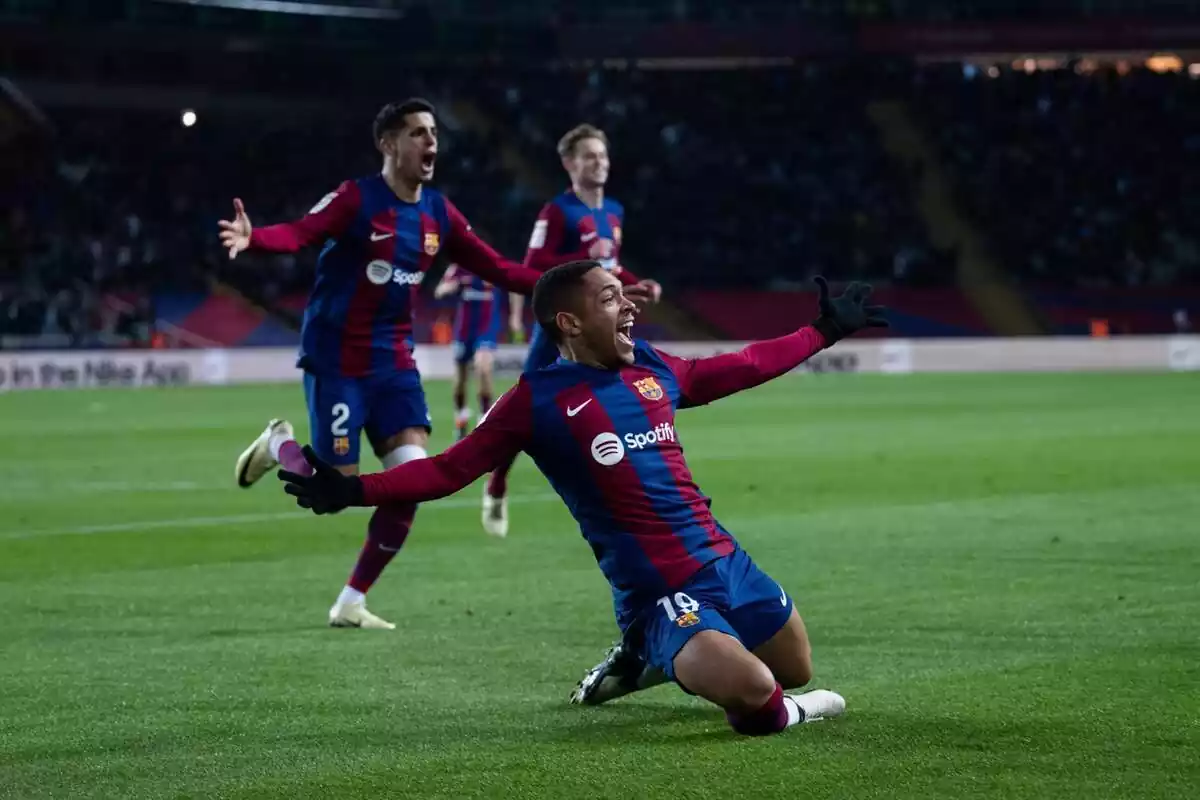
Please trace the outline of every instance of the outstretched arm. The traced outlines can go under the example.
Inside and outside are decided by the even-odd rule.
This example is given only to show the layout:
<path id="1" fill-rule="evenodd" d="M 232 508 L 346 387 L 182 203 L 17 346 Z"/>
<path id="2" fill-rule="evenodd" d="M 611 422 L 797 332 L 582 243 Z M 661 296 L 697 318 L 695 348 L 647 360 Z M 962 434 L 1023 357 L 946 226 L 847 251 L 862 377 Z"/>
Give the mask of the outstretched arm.
<path id="1" fill-rule="evenodd" d="M 252 248 L 273 252 L 292 253 L 308 246 L 342 234 L 352 221 L 360 206 L 361 198 L 357 185 L 351 181 L 345 181 L 334 191 L 326 195 L 300 220 L 251 229 L 248 218 L 243 219 L 245 236 L 243 249 Z M 240 215 L 234 224 L 242 224 L 244 213 L 240 201 L 235 201 L 235 207 Z M 231 253 L 231 258 L 237 253 Z"/>
<path id="2" fill-rule="evenodd" d="M 373 506 L 404 502 L 427 502 L 455 493 L 516 455 L 527 443 L 531 429 L 531 397 L 527 383 L 520 382 L 497 402 L 472 433 L 435 457 L 408 462 L 382 472 L 358 476 L 344 475 L 318 459 L 307 445 L 303 451 L 315 470 L 311 477 L 281 470 L 279 477 L 285 484 L 285 491 L 297 498 L 297 504 L 318 514 L 335 513 L 349 506 Z"/>
<path id="3" fill-rule="evenodd" d="M 702 405 L 743 390 L 756 386 L 790 371 L 824 348 L 832 345 L 841 339 L 867 327 L 887 327 L 886 308 L 876 305 L 865 305 L 871 293 L 871 286 L 856 282 L 849 285 L 843 295 L 830 299 L 826 280 L 819 276 L 814 279 L 818 287 L 819 315 L 812 325 L 785 336 L 752 344 L 740 351 L 701 359 L 683 359 L 658 351 L 660 355 L 675 374 L 680 385 L 684 406 Z"/>
<path id="4" fill-rule="evenodd" d="M 659 354 L 675 374 L 680 386 L 685 406 L 698 406 L 759 385 L 790 371 L 827 346 L 825 338 L 814 327 L 808 326 L 785 336 L 752 344 L 742 350 L 706 358 L 683 359 L 658 350 Z"/>
<path id="5" fill-rule="evenodd" d="M 446 206 L 450 227 L 447 243 L 448 255 L 457 262 L 460 267 L 507 290 L 524 294 L 530 294 L 540 274 L 535 270 L 505 259 L 479 237 L 459 210 L 447 200 Z"/>

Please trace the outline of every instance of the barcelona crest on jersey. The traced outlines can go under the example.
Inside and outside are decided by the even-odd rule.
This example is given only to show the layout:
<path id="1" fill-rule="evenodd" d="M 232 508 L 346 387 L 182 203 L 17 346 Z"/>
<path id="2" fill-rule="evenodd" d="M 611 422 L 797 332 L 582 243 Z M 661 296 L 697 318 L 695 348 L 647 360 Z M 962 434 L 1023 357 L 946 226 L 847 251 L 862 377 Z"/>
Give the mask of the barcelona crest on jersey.
<path id="1" fill-rule="evenodd" d="M 432 256 L 436 255 L 440 246 L 440 238 L 438 233 L 428 232 L 424 234 L 423 248 L 427 255 Z"/>
<path id="2" fill-rule="evenodd" d="M 654 377 L 648 377 L 634 382 L 634 386 L 643 397 L 649 400 L 656 400 L 661 399 L 664 395 L 664 391 L 660 385 Z"/>

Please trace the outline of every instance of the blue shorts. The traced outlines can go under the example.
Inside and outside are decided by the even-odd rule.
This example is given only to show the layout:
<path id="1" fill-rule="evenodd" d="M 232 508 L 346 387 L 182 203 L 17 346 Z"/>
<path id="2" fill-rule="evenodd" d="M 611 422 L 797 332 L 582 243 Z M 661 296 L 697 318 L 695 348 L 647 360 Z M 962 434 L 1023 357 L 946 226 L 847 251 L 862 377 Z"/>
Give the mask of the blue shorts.
<path id="1" fill-rule="evenodd" d="M 372 445 L 378 445 L 406 428 L 433 428 L 419 375 L 415 369 L 362 378 L 316 375 L 305 371 L 304 384 L 309 415 L 311 443 L 318 456 L 336 466 L 359 464 L 361 435 L 364 431 Z"/>
<path id="2" fill-rule="evenodd" d="M 694 575 L 682 588 L 657 600 L 654 606 L 645 610 L 626 635 L 647 663 L 663 670 L 671 680 L 675 680 L 674 659 L 691 637 L 703 630 L 716 630 L 734 637 L 752 652 L 783 628 L 792 613 L 793 600 L 777 583 L 758 567 L 744 550 L 739 548 L 731 554 L 711 562 Z"/>
<path id="3" fill-rule="evenodd" d="M 459 364 L 466 364 L 472 361 L 476 353 L 481 350 L 495 350 L 497 346 L 497 336 L 493 333 L 487 333 L 467 339 L 453 341 L 454 360 Z"/>
<path id="4" fill-rule="evenodd" d="M 560 354 L 557 346 L 539 325 L 535 324 L 524 366 L 524 372 L 532 372 L 551 365 L 558 359 Z"/>

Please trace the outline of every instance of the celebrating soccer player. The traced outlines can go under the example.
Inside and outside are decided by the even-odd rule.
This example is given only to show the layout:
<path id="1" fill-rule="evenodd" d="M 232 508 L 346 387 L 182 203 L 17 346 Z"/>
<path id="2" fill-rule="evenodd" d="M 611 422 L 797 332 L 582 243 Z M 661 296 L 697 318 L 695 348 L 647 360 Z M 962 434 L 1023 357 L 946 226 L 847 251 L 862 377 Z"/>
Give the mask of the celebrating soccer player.
<path id="1" fill-rule="evenodd" d="M 433 178 L 439 138 L 433 106 L 421 99 L 386 105 L 374 119 L 373 138 L 384 159 L 380 174 L 344 182 L 297 221 L 254 229 L 240 199 L 234 201 L 235 219 L 220 222 L 220 238 L 232 259 L 247 249 L 292 253 L 308 245 L 324 243 L 316 268 L 316 280 L 304 314 L 298 365 L 303 371 L 313 444 L 322 459 L 348 475 L 358 471 L 361 432 L 365 431 L 373 449 L 386 468 L 426 457 L 430 418 L 412 350 L 412 302 L 438 251 L 443 250 L 465 270 L 513 291 L 530 291 L 539 273 L 505 260 L 479 238 L 456 207 L 428 184 Z M 415 504 L 391 504 L 373 513 L 365 542 L 348 582 L 328 612 L 332 626 L 391 629 L 396 626 L 368 612 L 364 596 L 406 540 L 415 515 Z M 308 468 L 288 422 L 274 419 L 236 462 L 237 484 L 249 487 L 280 462 L 293 473 Z"/>
<path id="2" fill-rule="evenodd" d="M 558 143 L 558 152 L 572 186 L 545 205 L 537 217 L 525 258 L 525 265 L 541 272 L 567 262 L 584 259 L 594 259 L 613 272 L 625 286 L 638 286 L 640 300 L 658 302 L 662 289 L 656 281 L 639 279 L 620 264 L 624 222 L 624 206 L 604 193 L 610 167 L 607 136 L 596 127 L 584 123 L 567 132 Z M 505 536 L 508 530 L 507 481 L 512 465 L 512 461 L 501 463 L 491 475 L 483 498 L 482 521 L 485 530 L 494 535 Z M 555 343 L 536 326 L 524 367 L 526 371 L 536 370 L 553 362 L 559 356 Z M 524 297 L 512 294 L 510 301 L 514 317 L 520 317 Z"/>
<path id="3" fill-rule="evenodd" d="M 562 355 L 549 367 L 526 373 L 468 436 L 438 456 L 362 477 L 344 475 L 304 450 L 315 473 L 279 475 L 299 504 L 318 513 L 335 513 L 349 506 L 381 506 L 429 501 L 456 492 L 519 451 L 527 451 L 572 512 L 612 588 L 618 623 L 627 647 L 656 674 L 722 707 L 736 732 L 753 735 L 776 733 L 791 725 L 842 714 L 846 702 L 826 689 L 785 695 L 812 680 L 811 650 L 806 630 L 789 594 L 761 570 L 710 512 L 710 504 L 692 479 L 674 423 L 676 409 L 703 405 L 784 374 L 824 348 L 862 328 L 887 325 L 883 307 L 865 305 L 871 288 L 857 283 L 831 300 L 824 279 L 818 279 L 820 313 L 813 324 L 786 336 L 753 344 L 739 352 L 692 360 L 674 357 L 630 336 L 636 308 L 623 294 L 620 281 L 596 261 L 580 261 L 551 269 L 539 279 L 532 301 L 538 324 Z M 654 683 L 649 679 L 610 691 L 613 697 Z"/>
<path id="4" fill-rule="evenodd" d="M 435 289 L 434 298 L 456 296 L 456 307 L 453 325 L 453 345 L 456 368 L 453 386 L 456 431 L 459 440 L 466 435 L 470 421 L 470 411 L 466 403 L 470 371 L 473 367 L 478 379 L 480 415 L 485 414 L 490 407 L 493 395 L 493 358 L 499 335 L 502 292 L 483 279 L 468 273 L 452 263 Z"/>

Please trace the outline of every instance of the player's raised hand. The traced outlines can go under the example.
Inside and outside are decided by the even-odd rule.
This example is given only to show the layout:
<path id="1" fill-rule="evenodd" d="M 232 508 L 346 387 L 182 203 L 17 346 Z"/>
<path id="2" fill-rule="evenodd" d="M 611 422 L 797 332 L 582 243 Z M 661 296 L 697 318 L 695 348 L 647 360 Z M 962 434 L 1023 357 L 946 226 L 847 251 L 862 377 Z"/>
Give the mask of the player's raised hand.
<path id="1" fill-rule="evenodd" d="M 228 251 L 230 260 L 236 259 L 237 254 L 249 248 L 252 230 L 252 226 L 241 199 L 235 198 L 233 202 L 235 214 L 233 221 L 225 220 L 219 221 L 221 243 Z"/>
<path id="2" fill-rule="evenodd" d="M 509 324 L 510 342 L 514 344 L 524 344 L 526 335 L 524 321 L 520 315 L 512 315 L 509 320 Z"/>
<path id="3" fill-rule="evenodd" d="M 316 514 L 335 514 L 350 506 L 362 504 L 363 490 L 361 481 L 357 476 L 345 475 L 318 457 L 308 444 L 302 448 L 303 455 L 314 471 L 312 475 L 302 475 L 284 470 L 278 473 L 279 479 L 285 483 L 284 491 L 295 498 L 298 506 L 312 510 Z"/>
<path id="4" fill-rule="evenodd" d="M 640 310 L 646 306 L 659 302 L 662 292 L 662 287 L 658 282 L 651 280 L 642 280 L 635 284 L 624 286 L 622 290 L 623 295 L 637 306 Z"/>
<path id="5" fill-rule="evenodd" d="M 866 302 L 872 292 L 870 284 L 852 281 L 841 295 L 831 298 L 827 281 L 822 275 L 813 278 L 818 288 L 820 314 L 813 324 L 830 345 L 867 327 L 888 327 L 885 307 L 881 305 L 867 305 Z"/>

